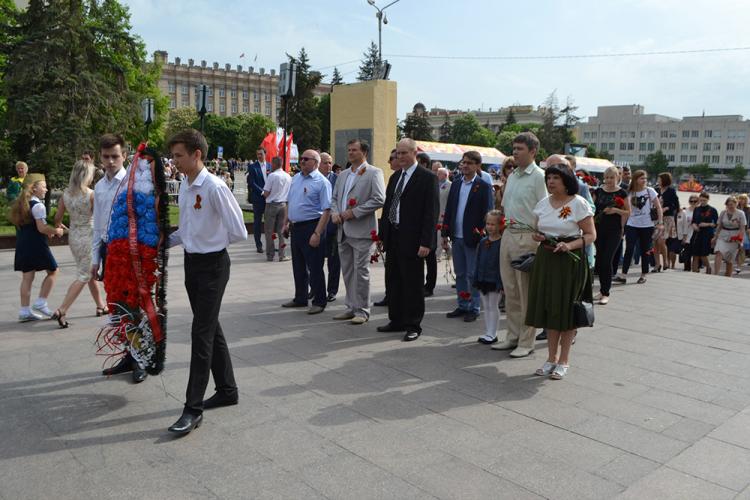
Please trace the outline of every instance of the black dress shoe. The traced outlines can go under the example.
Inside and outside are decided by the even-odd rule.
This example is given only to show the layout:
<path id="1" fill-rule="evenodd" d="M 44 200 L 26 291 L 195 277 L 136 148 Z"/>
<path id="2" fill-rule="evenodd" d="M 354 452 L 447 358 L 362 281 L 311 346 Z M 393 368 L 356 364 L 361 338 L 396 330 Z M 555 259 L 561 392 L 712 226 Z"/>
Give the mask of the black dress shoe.
<path id="1" fill-rule="evenodd" d="M 237 394 L 230 396 L 223 394 L 217 392 L 209 398 L 203 401 L 203 406 L 204 410 L 228 406 L 237 405 L 238 403 L 238 398 Z"/>
<path id="2" fill-rule="evenodd" d="M 406 331 L 406 327 L 401 327 L 392 323 L 385 324 L 387 325 L 377 327 L 376 330 L 379 332 L 402 332 Z"/>
<path id="3" fill-rule="evenodd" d="M 536 336 L 536 340 L 547 340 L 547 333 L 546 329 L 544 329 Z"/>
<path id="4" fill-rule="evenodd" d="M 434 291 L 430 289 L 424 289 L 424 297 L 430 297 L 434 295 Z"/>
<path id="5" fill-rule="evenodd" d="M 478 314 L 473 312 L 467 312 L 464 316 L 463 321 L 466 322 L 474 322 L 478 318 Z"/>
<path id="6" fill-rule="evenodd" d="M 452 311 L 446 314 L 447 319 L 448 318 L 454 318 L 466 316 L 467 312 L 459 308 L 457 308 Z"/>
<path id="7" fill-rule="evenodd" d="M 129 355 L 125 355 L 117 364 L 112 367 L 103 370 L 102 373 L 105 376 L 110 376 L 118 374 L 123 373 L 129 372 L 133 370 L 133 363 L 132 359 Z"/>
<path id="8" fill-rule="evenodd" d="M 140 383 L 144 381 L 147 377 L 147 372 L 143 369 L 139 367 L 135 361 L 133 361 L 133 368 L 132 379 L 135 384 Z"/>
<path id="9" fill-rule="evenodd" d="M 388 297 L 384 297 L 381 301 L 375 302 L 373 304 L 374 306 L 381 307 L 385 307 L 388 305 L 387 298 Z"/>
<path id="10" fill-rule="evenodd" d="M 332 302 L 336 300 L 336 294 L 330 293 L 327 296 L 327 302 Z"/>
<path id="11" fill-rule="evenodd" d="M 257 248 L 256 246 L 256 252 L 259 253 L 259 254 L 264 252 L 263 248 L 262 246 L 258 246 Z"/>
<path id="12" fill-rule="evenodd" d="M 183 413 L 181 417 L 171 426 L 168 429 L 168 431 L 179 435 L 185 435 L 197 428 L 201 425 L 203 419 L 202 414 L 196 415 L 188 413 Z"/>
<path id="13" fill-rule="evenodd" d="M 408 331 L 404 336 L 402 340 L 405 342 L 408 342 L 413 341 L 419 338 L 421 334 L 421 332 L 412 331 Z"/>
<path id="14" fill-rule="evenodd" d="M 483 336 L 477 339 L 477 342 L 485 345 L 489 345 L 494 344 L 498 342 L 498 338 L 496 337 L 490 340 Z"/>

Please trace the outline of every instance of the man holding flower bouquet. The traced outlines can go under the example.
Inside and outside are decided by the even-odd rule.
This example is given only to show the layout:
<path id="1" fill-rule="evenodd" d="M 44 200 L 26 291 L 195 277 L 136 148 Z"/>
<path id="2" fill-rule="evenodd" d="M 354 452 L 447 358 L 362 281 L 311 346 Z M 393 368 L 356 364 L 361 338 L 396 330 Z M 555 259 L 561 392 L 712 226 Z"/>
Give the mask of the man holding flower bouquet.
<path id="1" fill-rule="evenodd" d="M 353 139 L 347 143 L 347 154 L 351 167 L 341 172 L 334 187 L 331 200 L 331 218 L 333 223 L 337 225 L 337 235 L 339 256 L 346 289 L 346 310 L 333 317 L 337 320 L 351 320 L 351 324 L 360 325 L 368 321 L 370 312 L 370 274 L 369 269 L 372 244 L 373 246 L 372 232 L 377 230 L 377 222 L 375 212 L 382 207 L 385 201 L 385 187 L 383 174 L 381 169 L 368 164 L 366 160 L 370 145 L 362 139 Z"/>

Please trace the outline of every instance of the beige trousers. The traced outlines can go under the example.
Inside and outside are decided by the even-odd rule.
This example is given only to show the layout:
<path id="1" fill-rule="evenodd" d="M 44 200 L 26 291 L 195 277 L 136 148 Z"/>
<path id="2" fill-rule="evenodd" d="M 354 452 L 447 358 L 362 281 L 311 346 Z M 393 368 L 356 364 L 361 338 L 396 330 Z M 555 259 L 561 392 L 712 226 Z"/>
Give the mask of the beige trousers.
<path id="1" fill-rule="evenodd" d="M 525 318 L 527 310 L 530 273 L 519 271 L 511 267 L 511 261 L 515 258 L 527 253 L 536 251 L 538 243 L 534 241 L 529 233 L 512 233 L 506 230 L 502 237 L 500 251 L 500 267 L 505 297 L 507 334 L 505 340 L 516 343 L 520 347 L 530 349 L 534 348 L 536 329 L 525 325 Z"/>

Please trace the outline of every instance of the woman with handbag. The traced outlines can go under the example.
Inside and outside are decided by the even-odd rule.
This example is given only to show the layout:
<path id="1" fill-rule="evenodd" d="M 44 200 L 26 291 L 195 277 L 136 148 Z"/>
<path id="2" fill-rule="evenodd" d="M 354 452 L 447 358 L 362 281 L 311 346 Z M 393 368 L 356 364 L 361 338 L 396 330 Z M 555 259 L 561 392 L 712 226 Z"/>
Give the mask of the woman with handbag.
<path id="1" fill-rule="evenodd" d="M 647 186 L 647 173 L 643 170 L 637 170 L 633 174 L 629 188 L 631 211 L 625 227 L 626 248 L 623 265 L 623 275 L 627 275 L 637 242 L 641 255 L 641 275 L 636 283 L 641 284 L 646 283 L 646 275 L 649 271 L 649 257 L 652 247 L 654 230 L 663 231 L 663 217 L 662 208 L 656 192 L 653 188 Z"/>
<path id="2" fill-rule="evenodd" d="M 531 234 L 534 240 L 540 242 L 534 262 L 529 285 L 527 314 L 525 321 L 527 325 L 548 330 L 548 360 L 535 373 L 540 376 L 548 376 L 555 380 L 560 380 L 566 375 L 569 365 L 569 354 L 577 327 L 593 325 L 591 281 L 584 247 L 597 239 L 591 206 L 584 198 L 578 195 L 578 182 L 566 159 L 560 155 L 553 155 L 546 161 L 545 180 L 549 195 L 538 203 L 534 210 L 537 220 L 537 233 Z M 589 314 L 588 318 L 581 319 L 576 312 Z M 587 311 L 582 310 L 582 302 L 586 302 Z"/>

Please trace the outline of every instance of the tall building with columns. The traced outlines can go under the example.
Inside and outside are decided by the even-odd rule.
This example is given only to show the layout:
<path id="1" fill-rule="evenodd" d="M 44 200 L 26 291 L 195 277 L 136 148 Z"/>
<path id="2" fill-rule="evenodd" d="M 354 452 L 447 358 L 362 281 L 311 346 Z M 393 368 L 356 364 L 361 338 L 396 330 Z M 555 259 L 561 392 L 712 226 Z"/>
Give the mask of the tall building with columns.
<path id="1" fill-rule="evenodd" d="M 158 85 L 162 94 L 169 97 L 169 109 L 175 109 L 188 107 L 195 108 L 198 95 L 198 84 L 207 84 L 209 89 L 207 112 L 222 116 L 233 116 L 250 113 L 263 114 L 278 123 L 282 111 L 281 100 L 278 94 L 278 76 L 275 69 L 267 71 L 263 68 L 255 68 L 251 66 L 246 69 L 241 65 L 233 67 L 229 64 L 221 66 L 215 61 L 210 65 L 204 60 L 196 64 L 195 59 L 189 59 L 185 62 L 179 57 L 175 57 L 173 61 L 169 61 L 167 51 L 154 51 L 154 62 L 162 65 L 161 76 Z M 314 94 L 320 96 L 330 93 L 330 85 L 322 84 L 315 89 Z"/>

